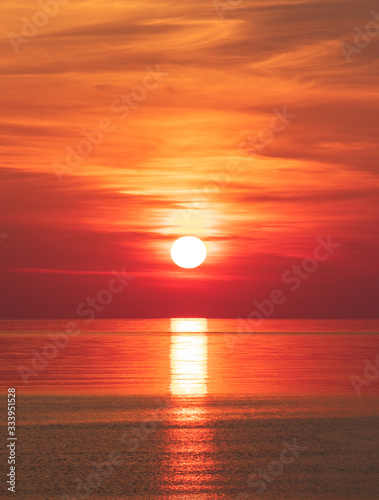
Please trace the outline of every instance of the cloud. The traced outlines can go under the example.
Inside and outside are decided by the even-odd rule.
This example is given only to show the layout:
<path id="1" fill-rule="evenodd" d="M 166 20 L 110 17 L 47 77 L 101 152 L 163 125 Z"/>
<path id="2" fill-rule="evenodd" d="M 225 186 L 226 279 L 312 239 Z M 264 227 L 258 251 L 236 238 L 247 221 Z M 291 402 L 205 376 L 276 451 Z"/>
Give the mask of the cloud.
<path id="1" fill-rule="evenodd" d="M 40 313 L 68 314 L 69 309 L 63 303 L 75 283 L 77 298 L 114 267 L 126 266 L 142 278 L 150 301 L 164 289 L 165 311 L 179 289 L 185 298 L 189 281 L 201 298 L 188 294 L 201 310 L 212 292 L 230 313 L 237 312 L 251 286 L 255 293 L 278 280 L 284 268 L 308 253 L 318 236 L 331 233 L 343 243 L 342 255 L 320 276 L 317 291 L 327 287 L 332 275 L 337 284 L 350 276 L 357 292 L 372 288 L 378 268 L 374 256 L 377 249 L 378 135 L 377 69 L 379 37 L 374 39 L 348 65 L 340 48 L 342 41 L 353 41 L 355 26 L 364 27 L 377 5 L 371 1 L 310 1 L 244 0 L 225 13 L 225 20 L 220 20 L 212 2 L 128 1 L 72 1 L 15 54 L 6 36 L 0 42 L 3 57 L 0 63 L 2 116 L 0 126 L 3 138 L 0 150 L 0 231 L 10 235 L 1 247 L 0 260 L 13 294 L 22 296 L 19 306 L 8 304 L 13 315 L 20 314 L 31 296 L 36 285 L 46 306 L 33 303 Z M 209 261 L 187 280 L 172 266 L 169 255 L 170 243 L 177 237 L 188 232 L 202 236 L 209 246 Z M 64 162 L 67 151 L 84 139 L 83 130 L 97 130 L 102 119 L 111 117 L 116 129 L 59 183 L 52 170 L 52 162 Z M 141 85 L 148 66 L 159 64 L 168 77 L 133 108 L 123 122 L 112 110 L 112 103 Z M 254 158 L 237 149 L 248 136 L 259 137 L 273 118 L 273 109 L 285 107 L 297 117 Z M 17 3 L 5 1 L 2 31 L 20 33 L 23 15 L 32 18 L 37 6 L 23 0 Z M 193 210 L 193 220 L 187 221 L 183 212 L 202 198 L 205 207 Z M 211 193 L 208 187 L 227 172 L 230 177 Z M 157 313 L 157 304 L 145 313 L 136 298 L 134 309 L 145 315 Z M 49 296 L 59 287 L 60 306 Z M 231 160 L 242 168 L 227 171 Z M 246 284 L 240 293 L 234 287 L 234 282 Z M 224 279 L 225 285 L 219 295 L 218 285 Z M 142 284 L 137 296 L 144 301 Z"/>

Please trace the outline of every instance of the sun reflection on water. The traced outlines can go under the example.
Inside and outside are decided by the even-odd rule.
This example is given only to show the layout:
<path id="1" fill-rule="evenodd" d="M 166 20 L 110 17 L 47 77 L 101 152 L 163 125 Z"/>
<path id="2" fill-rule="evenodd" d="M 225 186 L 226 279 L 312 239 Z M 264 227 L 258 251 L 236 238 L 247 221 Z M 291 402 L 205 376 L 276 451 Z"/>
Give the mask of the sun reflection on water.
<path id="1" fill-rule="evenodd" d="M 176 333 L 207 333 L 208 329 L 207 323 L 207 319 L 203 318 L 171 318 L 171 332 Z"/>
<path id="2" fill-rule="evenodd" d="M 171 332 L 180 333 L 179 335 L 172 335 L 171 340 L 170 360 L 171 374 L 171 383 L 170 388 L 172 396 L 199 396 L 207 394 L 208 362 L 207 327 L 207 319 L 171 319 Z M 185 334 L 184 332 L 197 333 L 195 334 Z"/>
<path id="3" fill-rule="evenodd" d="M 207 319 L 171 319 L 170 372 L 170 387 L 173 404 L 166 425 L 166 432 L 164 441 L 167 452 L 163 457 L 161 465 L 162 469 L 161 487 L 167 498 L 197 498 L 202 499 L 211 498 L 217 481 L 215 470 L 214 430 L 210 426 L 207 404 L 208 384 L 208 352 Z"/>

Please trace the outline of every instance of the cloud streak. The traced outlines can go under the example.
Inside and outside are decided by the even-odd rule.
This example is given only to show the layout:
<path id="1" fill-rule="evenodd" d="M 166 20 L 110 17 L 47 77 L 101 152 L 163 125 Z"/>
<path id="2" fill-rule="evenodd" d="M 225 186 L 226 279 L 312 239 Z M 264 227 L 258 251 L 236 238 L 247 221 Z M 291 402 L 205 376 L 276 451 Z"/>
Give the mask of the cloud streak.
<path id="1" fill-rule="evenodd" d="M 111 269 L 125 266 L 142 281 L 135 284 L 134 314 L 146 317 L 159 314 L 180 315 L 216 315 L 219 309 L 230 315 L 242 315 L 251 295 L 264 296 L 266 284 L 280 281 L 281 272 L 295 259 L 306 256 L 317 237 L 331 233 L 343 245 L 338 261 L 332 259 L 310 292 L 311 304 L 303 314 L 338 317 L 342 312 L 347 280 L 355 291 L 348 300 L 356 315 L 375 314 L 367 291 L 374 290 L 378 269 L 375 257 L 378 247 L 378 132 L 377 69 L 379 40 L 375 39 L 348 65 L 340 49 L 341 42 L 352 40 L 355 26 L 365 26 L 375 5 L 373 1 L 274 1 L 244 0 L 220 20 L 211 1 L 177 2 L 97 1 L 82 1 L 68 3 L 16 56 L 5 36 L 0 42 L 3 57 L 0 63 L 1 85 L 0 228 L 10 236 L 0 250 L 0 273 L 13 297 L 21 297 L 12 305 L 2 292 L 8 308 L 1 314 L 21 317 L 38 314 L 49 316 L 69 315 L 70 305 L 64 303 L 75 285 L 80 295 Z M 111 104 L 143 81 L 147 65 L 160 64 L 169 75 L 92 153 L 59 184 L 50 164 L 64 161 L 66 148 L 83 138 L 83 130 L 93 130 L 104 117 L 111 116 Z M 209 248 L 206 264 L 186 277 L 174 267 L 168 254 L 171 242 L 185 233 L 204 238 Z M 255 137 L 271 121 L 272 109 L 285 107 L 297 117 L 288 129 L 277 135 L 255 158 L 237 147 L 250 136 Z M 3 33 L 20 32 L 23 16 L 32 16 L 36 7 L 25 0 L 5 1 L 1 21 Z M 187 222 L 181 214 L 198 200 L 204 186 L 214 184 L 231 160 L 240 166 Z M 134 316 L 116 303 L 110 314 Z M 283 314 L 300 314 L 302 302 L 290 307 Z M 31 298 L 37 286 L 40 301 Z"/>

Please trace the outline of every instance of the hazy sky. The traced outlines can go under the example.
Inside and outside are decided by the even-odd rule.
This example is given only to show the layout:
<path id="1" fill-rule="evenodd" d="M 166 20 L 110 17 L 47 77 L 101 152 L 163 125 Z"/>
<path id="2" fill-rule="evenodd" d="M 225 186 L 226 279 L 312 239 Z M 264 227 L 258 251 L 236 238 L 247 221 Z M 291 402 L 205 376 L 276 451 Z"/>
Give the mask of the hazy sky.
<path id="1" fill-rule="evenodd" d="M 75 0 L 49 3 L 50 14 L 41 14 L 41 4 L 24 0 L 7 0 L 1 5 L 1 56 L 0 236 L 1 317 L 76 317 L 78 305 L 108 286 L 113 269 L 135 277 L 96 317 L 203 316 L 245 317 L 254 310 L 253 301 L 267 299 L 275 288 L 285 291 L 286 301 L 275 308 L 274 317 L 377 317 L 378 271 L 378 109 L 379 37 L 371 26 L 370 37 L 353 38 L 375 18 L 369 11 L 379 11 L 378 2 L 358 1 L 211 1 Z M 177 237 L 188 234 L 201 237 L 208 246 L 208 259 L 198 270 L 182 271 L 170 260 L 169 247 Z M 341 246 L 293 291 L 281 278 L 312 255 L 320 238 L 330 238 Z M 89 132 L 102 127 L 102 134 Z"/>

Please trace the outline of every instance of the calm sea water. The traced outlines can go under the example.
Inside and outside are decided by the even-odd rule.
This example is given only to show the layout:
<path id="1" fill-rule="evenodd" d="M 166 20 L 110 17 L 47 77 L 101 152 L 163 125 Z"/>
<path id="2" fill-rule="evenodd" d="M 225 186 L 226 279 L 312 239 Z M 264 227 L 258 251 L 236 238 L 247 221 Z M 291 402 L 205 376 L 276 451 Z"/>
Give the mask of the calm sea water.
<path id="1" fill-rule="evenodd" d="M 66 325 L 74 323 L 82 332 L 117 332 L 128 333 L 132 332 L 143 333 L 169 333 L 181 330 L 189 332 L 202 330 L 211 333 L 217 333 L 232 332 L 237 333 L 249 331 L 254 332 L 263 332 L 282 333 L 287 332 L 308 333 L 312 332 L 323 333 L 344 333 L 348 332 L 361 333 L 379 333 L 379 320 L 279 320 L 265 319 L 260 325 L 256 326 L 253 321 L 234 319 L 177 318 L 167 319 L 161 319 L 128 320 L 120 319 L 97 319 L 89 321 L 79 319 L 65 320 L 0 320 L 0 332 L 50 332 L 65 331 Z"/>
<path id="2" fill-rule="evenodd" d="M 187 500 L 229 499 L 364 500 L 379 498 L 379 371 L 376 378 L 375 364 L 379 351 L 379 323 L 374 321 L 266 321 L 262 332 L 245 333 L 236 320 L 176 319 L 171 320 L 113 321 L 96 320 L 89 324 L 78 322 L 76 336 L 62 335 L 66 321 L 0 322 L 0 369 L 2 386 L 17 388 L 17 498 L 26 499 L 172 499 Z M 352 383 L 352 376 L 361 377 L 362 384 Z M 3 445 L 1 460 L 5 463 L 5 449 Z"/>

